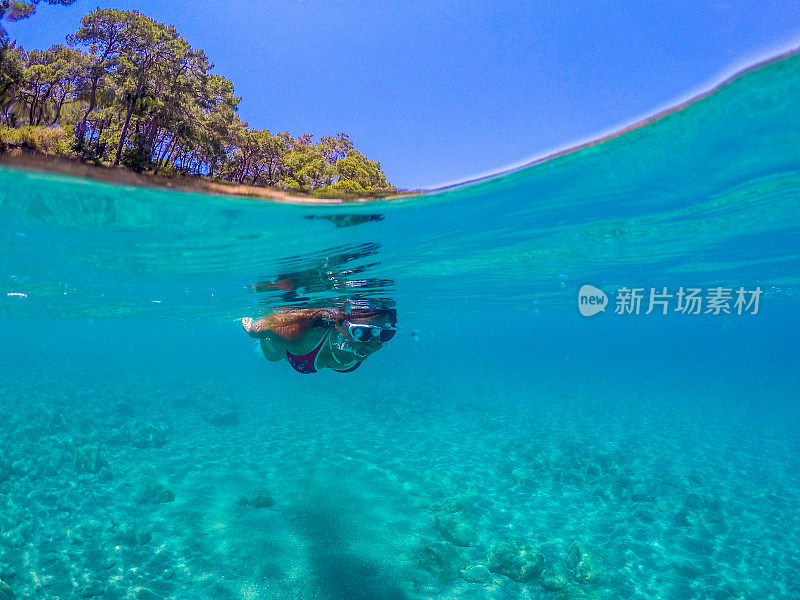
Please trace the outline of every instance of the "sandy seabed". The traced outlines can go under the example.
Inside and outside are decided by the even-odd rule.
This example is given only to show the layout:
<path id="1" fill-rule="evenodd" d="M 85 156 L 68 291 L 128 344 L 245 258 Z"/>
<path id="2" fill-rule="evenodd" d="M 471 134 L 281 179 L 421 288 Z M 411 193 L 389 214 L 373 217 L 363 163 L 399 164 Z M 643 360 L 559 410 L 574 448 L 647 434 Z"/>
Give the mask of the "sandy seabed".
<path id="1" fill-rule="evenodd" d="M 111 382 L 66 380 L 42 374 L 0 387 L 0 560 L 1 598 L 77 599 L 236 598 L 316 599 L 373 598 L 557 599 L 668 598 L 791 598 L 800 569 L 800 541 L 800 459 L 784 439 L 767 440 L 729 423 L 706 422 L 700 413 L 676 416 L 643 405 L 640 410 L 607 409 L 567 393 L 546 397 L 538 392 L 469 384 L 458 390 L 408 382 L 402 390 L 371 385 L 365 396 L 344 403 L 322 397 L 285 399 L 253 405 L 251 392 L 214 379 L 169 387 L 146 378 L 121 377 Z"/>

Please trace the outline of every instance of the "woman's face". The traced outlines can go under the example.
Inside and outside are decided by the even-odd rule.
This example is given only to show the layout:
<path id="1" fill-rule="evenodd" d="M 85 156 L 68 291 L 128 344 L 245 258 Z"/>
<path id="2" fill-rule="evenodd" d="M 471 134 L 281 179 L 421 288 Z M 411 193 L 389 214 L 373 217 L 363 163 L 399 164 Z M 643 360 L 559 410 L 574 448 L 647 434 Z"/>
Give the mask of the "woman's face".
<path id="1" fill-rule="evenodd" d="M 351 332 L 352 330 L 357 336 L 358 325 L 375 326 L 381 328 L 391 328 L 392 325 L 389 319 L 384 317 L 379 317 L 370 319 L 358 319 L 354 318 L 350 321 L 345 321 L 336 325 L 336 329 L 344 338 L 347 341 L 349 348 L 357 358 L 361 359 L 375 352 L 381 348 L 385 342 L 381 342 L 378 336 L 373 336 L 366 332 L 360 337 L 363 339 L 356 339 Z M 351 329 L 351 325 L 356 326 Z"/>

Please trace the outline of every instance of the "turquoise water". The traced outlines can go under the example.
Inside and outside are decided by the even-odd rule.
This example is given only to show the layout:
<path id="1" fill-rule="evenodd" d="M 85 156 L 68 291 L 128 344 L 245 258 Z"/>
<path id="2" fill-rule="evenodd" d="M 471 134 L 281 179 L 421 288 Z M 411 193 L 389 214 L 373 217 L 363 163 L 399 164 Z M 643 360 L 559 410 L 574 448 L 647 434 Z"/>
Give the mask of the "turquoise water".
<path id="1" fill-rule="evenodd" d="M 685 109 L 617 137 L 512 173 L 408 200 L 326 206 L 294 206 L 114 185 L 0 167 L 0 579 L 21 598 L 410 599 L 796 599 L 800 565 L 800 366 L 797 337 L 800 326 L 800 57 L 791 57 L 754 70 Z M 395 337 L 352 374 L 298 375 L 286 362 L 268 363 L 238 322 L 277 307 L 349 303 L 394 306 L 400 329 Z M 645 315 L 650 288 L 675 294 L 681 288 L 762 290 L 757 313 L 683 314 L 674 303 Z M 609 295 L 606 311 L 586 318 L 578 310 L 578 292 L 587 283 Z M 622 287 L 645 289 L 641 314 L 616 314 Z M 268 285 L 287 273 L 304 281 L 299 290 L 276 290 Z"/>

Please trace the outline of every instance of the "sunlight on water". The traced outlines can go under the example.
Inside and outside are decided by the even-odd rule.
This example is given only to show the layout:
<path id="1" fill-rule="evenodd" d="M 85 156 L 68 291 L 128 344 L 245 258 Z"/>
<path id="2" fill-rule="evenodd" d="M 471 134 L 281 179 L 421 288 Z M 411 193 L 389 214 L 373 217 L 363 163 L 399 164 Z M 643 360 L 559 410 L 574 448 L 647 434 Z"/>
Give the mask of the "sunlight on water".
<path id="1" fill-rule="evenodd" d="M 407 200 L 333 206 L 295 206 L 108 184 L 0 167 L 0 566 L 0 579 L 23 598 L 370 598 L 598 598 L 793 598 L 800 567 L 799 363 L 797 342 L 800 276 L 800 57 L 793 56 L 756 69 L 682 110 L 604 142 L 507 174 Z M 354 373 L 298 374 L 284 361 L 266 362 L 258 341 L 243 332 L 240 318 L 262 316 L 277 308 L 331 307 L 353 316 L 367 310 L 396 310 L 398 331 Z M 605 308 L 586 318 L 578 311 L 578 292 L 584 284 Z M 686 308 L 684 296 L 693 288 L 703 297 L 699 315 Z M 713 310 L 713 289 L 728 290 L 727 310 Z M 641 310 L 633 311 L 624 290 L 641 289 Z"/>

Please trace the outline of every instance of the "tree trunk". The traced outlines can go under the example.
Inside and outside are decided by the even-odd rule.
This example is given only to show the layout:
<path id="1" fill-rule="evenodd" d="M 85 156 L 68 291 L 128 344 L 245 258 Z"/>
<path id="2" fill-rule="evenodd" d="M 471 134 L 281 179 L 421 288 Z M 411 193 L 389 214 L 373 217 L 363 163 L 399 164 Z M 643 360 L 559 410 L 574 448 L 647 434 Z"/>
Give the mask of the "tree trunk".
<path id="1" fill-rule="evenodd" d="M 10 111 L 12 107 L 15 103 L 14 99 L 12 98 L 2 106 L 2 110 L 0 112 L 2 115 L 2 119 L 6 124 L 10 123 Z"/>
<path id="2" fill-rule="evenodd" d="M 255 173 L 252 180 L 252 184 L 251 185 L 255 186 L 258 179 L 261 174 L 262 171 L 257 164 L 255 167 Z"/>
<path id="3" fill-rule="evenodd" d="M 36 106 L 38 101 L 39 93 L 39 89 L 37 84 L 36 91 L 32 95 L 30 108 L 29 111 L 29 125 L 34 125 L 34 115 Z"/>
<path id="4" fill-rule="evenodd" d="M 178 138 L 177 132 L 173 137 L 171 142 L 172 147 L 168 153 L 166 158 L 165 158 L 163 163 L 159 169 L 164 166 L 172 164 L 172 155 L 175 154 L 175 148 L 179 147 L 175 142 Z"/>
<path id="5" fill-rule="evenodd" d="M 157 163 L 163 149 L 168 136 L 170 132 L 165 129 L 158 132 L 155 139 L 153 143 L 153 149 L 154 161 L 153 160 L 154 169 L 157 165 Z"/>
<path id="6" fill-rule="evenodd" d="M 44 112 L 46 108 L 47 101 L 49 100 L 52 90 L 52 86 L 50 86 L 45 94 L 40 98 L 39 102 L 39 106 L 38 115 L 35 123 L 37 126 L 41 124 L 41 122 L 44 117 Z"/>
<path id="7" fill-rule="evenodd" d="M 120 136 L 119 142 L 116 151 L 115 157 L 111 166 L 118 166 L 127 133 L 127 129 L 134 109 L 135 100 L 132 100 L 129 104 L 126 116 Z"/>
<path id="8" fill-rule="evenodd" d="M 173 153 L 171 154 L 169 159 L 171 164 L 178 163 L 178 169 L 182 168 L 181 164 L 183 151 L 183 144 L 178 144 L 175 149 Z"/>
<path id="9" fill-rule="evenodd" d="M 92 85 L 90 95 L 90 103 L 86 110 L 76 133 L 77 146 L 80 147 L 83 143 L 89 115 L 94 109 L 96 105 L 96 94 L 99 81 L 105 73 L 105 68 L 104 71 L 92 79 Z M 112 35 L 100 60 L 98 61 L 97 66 L 103 65 L 114 47 L 116 40 L 116 35 Z"/>
<path id="10" fill-rule="evenodd" d="M 165 146 L 160 156 L 157 160 L 156 164 L 156 168 L 154 170 L 154 174 L 158 173 L 163 165 L 165 160 L 173 145 L 177 137 L 177 133 L 173 132 L 171 137 L 169 141 Z"/>
<path id="11" fill-rule="evenodd" d="M 58 104 L 53 121 L 52 120 L 51 126 L 55 126 L 58 121 L 64 103 L 67 95 L 66 90 L 61 97 Z"/>
<path id="12" fill-rule="evenodd" d="M 77 147 L 80 148 L 83 144 L 89 116 L 96 106 L 96 97 L 97 87 L 102 76 L 102 74 L 92 80 L 92 85 L 90 95 L 90 101 L 81 121 L 76 134 Z"/>

